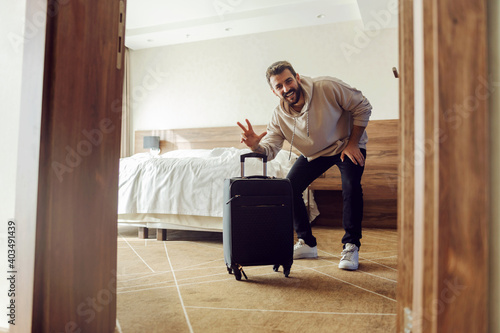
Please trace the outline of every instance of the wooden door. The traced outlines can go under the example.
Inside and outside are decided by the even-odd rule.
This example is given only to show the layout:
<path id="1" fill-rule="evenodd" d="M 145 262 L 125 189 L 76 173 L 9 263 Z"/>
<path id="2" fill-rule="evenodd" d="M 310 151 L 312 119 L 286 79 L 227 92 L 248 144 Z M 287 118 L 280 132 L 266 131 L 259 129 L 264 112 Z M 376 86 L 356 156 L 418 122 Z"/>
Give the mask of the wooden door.
<path id="1" fill-rule="evenodd" d="M 400 0 L 401 110 L 402 135 L 401 148 L 402 164 L 399 219 L 400 235 L 398 298 L 398 332 L 488 332 L 488 292 L 489 150 L 488 103 L 489 95 L 487 61 L 486 1 L 448 0 Z"/>
<path id="2" fill-rule="evenodd" d="M 32 322 L 32 332 L 113 332 L 116 324 L 116 272 L 118 171 L 120 151 L 121 108 L 123 77 L 122 63 L 123 37 L 125 14 L 125 2 L 117 0 L 96 1 L 74 0 L 49 2 L 47 17 L 46 46 L 41 131 L 35 260 L 35 274 Z"/>

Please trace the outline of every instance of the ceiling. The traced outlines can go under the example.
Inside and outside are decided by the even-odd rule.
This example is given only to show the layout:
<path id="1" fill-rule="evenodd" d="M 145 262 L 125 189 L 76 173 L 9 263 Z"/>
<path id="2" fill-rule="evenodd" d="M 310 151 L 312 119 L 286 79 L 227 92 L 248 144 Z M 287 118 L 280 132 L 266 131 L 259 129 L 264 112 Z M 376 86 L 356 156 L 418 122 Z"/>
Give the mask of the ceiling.
<path id="1" fill-rule="evenodd" d="M 367 28 L 389 28 L 397 26 L 397 15 L 391 14 L 395 12 L 398 0 L 241 0 L 127 0 L 126 30 L 125 45 L 133 50 L 249 34 L 286 29 L 357 20 L 362 20 Z"/>

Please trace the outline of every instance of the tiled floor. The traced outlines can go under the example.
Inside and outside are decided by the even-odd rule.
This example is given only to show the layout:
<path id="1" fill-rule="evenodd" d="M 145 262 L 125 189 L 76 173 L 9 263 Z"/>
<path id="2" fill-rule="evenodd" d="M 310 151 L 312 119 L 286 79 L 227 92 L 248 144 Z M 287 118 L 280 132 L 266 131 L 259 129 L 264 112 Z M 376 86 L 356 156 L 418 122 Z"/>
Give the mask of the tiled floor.
<path id="1" fill-rule="evenodd" d="M 120 226 L 118 242 L 118 271 L 117 332 L 346 332 L 395 332 L 396 310 L 397 230 L 365 229 L 360 254 L 360 269 L 354 272 L 344 271 L 337 268 L 341 250 L 340 240 L 344 230 L 314 226 L 313 231 L 318 240 L 318 259 L 295 260 L 289 278 L 272 270 L 272 266 L 245 267 L 249 280 L 236 281 L 233 275 L 228 275 L 223 258 L 222 233 L 169 231 L 169 241 L 161 242 L 155 239 L 141 240 L 137 238 L 137 228 Z"/>

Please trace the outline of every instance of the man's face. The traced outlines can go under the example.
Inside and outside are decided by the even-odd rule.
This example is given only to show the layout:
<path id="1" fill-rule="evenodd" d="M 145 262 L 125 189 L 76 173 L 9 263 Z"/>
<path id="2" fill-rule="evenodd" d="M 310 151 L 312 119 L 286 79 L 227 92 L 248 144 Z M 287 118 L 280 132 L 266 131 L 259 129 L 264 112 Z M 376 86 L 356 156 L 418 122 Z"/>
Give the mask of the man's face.
<path id="1" fill-rule="evenodd" d="M 287 68 L 281 74 L 270 76 L 270 83 L 273 91 L 275 95 L 279 97 L 292 106 L 296 104 L 299 100 L 302 92 L 301 86 L 299 85 L 300 81 L 300 77 L 297 73 L 295 78 Z"/>

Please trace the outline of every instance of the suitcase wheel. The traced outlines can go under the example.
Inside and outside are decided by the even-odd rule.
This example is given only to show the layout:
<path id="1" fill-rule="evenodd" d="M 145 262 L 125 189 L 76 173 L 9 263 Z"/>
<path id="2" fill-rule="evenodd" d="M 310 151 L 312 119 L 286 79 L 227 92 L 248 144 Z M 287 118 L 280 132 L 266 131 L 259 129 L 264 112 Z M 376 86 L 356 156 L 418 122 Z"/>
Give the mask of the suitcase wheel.
<path id="1" fill-rule="evenodd" d="M 237 264 L 232 266 L 232 269 L 235 276 L 235 279 L 239 281 L 241 280 L 242 274 L 248 281 L 248 278 L 243 270 L 243 268 L 241 265 Z"/>
<path id="2" fill-rule="evenodd" d="M 233 271 L 231 267 L 227 267 L 228 274 L 233 274 Z"/>
<path id="3" fill-rule="evenodd" d="M 290 273 L 291 269 L 291 264 L 286 264 L 284 265 L 283 266 L 283 272 L 286 278 L 287 277 L 288 277 Z M 280 265 L 278 264 L 273 266 L 273 270 L 278 273 Z"/>

